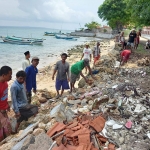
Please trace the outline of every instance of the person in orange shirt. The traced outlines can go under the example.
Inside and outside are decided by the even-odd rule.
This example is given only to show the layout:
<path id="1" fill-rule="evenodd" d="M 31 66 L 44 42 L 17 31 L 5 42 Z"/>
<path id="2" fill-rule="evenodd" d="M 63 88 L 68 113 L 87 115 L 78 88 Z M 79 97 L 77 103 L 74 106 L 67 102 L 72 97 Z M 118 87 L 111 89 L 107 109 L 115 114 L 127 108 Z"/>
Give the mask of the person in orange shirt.
<path id="1" fill-rule="evenodd" d="M 0 70 L 0 141 L 1 141 L 5 138 L 11 134 L 11 125 L 9 119 L 7 115 L 7 111 L 10 111 L 10 107 L 8 103 L 8 86 L 7 81 L 11 80 L 12 74 L 12 69 L 8 66 L 3 66 Z"/>

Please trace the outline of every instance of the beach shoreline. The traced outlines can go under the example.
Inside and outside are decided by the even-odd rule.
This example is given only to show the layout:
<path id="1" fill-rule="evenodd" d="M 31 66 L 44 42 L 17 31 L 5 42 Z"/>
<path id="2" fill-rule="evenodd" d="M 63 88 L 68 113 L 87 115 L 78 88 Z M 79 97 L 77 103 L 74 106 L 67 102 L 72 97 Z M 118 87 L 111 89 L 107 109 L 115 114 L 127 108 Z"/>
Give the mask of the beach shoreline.
<path id="1" fill-rule="evenodd" d="M 54 92 L 56 91 L 55 88 L 55 80 L 56 79 L 52 80 L 52 75 L 54 67 L 57 61 L 61 60 L 61 56 L 58 56 L 55 62 L 50 63 L 49 65 L 41 69 L 39 69 L 39 72 L 37 76 L 37 89 L 39 90 L 44 89 L 48 89 L 46 90 Z M 75 62 L 80 61 L 84 47 L 84 43 L 86 42 L 83 42 L 83 44 L 74 46 L 74 47 L 70 49 L 66 52 L 69 56 L 66 61 L 70 64 L 70 68 Z M 101 43 L 109 42 L 104 46 L 103 48 L 101 45 L 101 51 L 102 51 L 101 55 L 105 55 L 108 50 L 109 47 L 111 50 L 114 49 L 114 44 L 113 39 L 108 39 L 110 40 L 106 39 L 99 39 L 101 40 L 97 40 L 97 41 L 101 41 Z M 91 49 L 93 49 L 94 45 L 95 45 L 96 41 L 93 41 L 92 39 L 89 43 Z M 90 64 L 92 68 L 93 66 L 93 55 L 92 57 L 92 62 Z M 77 81 L 75 86 L 77 87 L 78 82 Z M 109 43 L 111 44 L 109 45 L 108 43 Z M 82 72 L 85 73 L 85 71 Z M 55 76 L 56 78 L 56 75 Z"/>

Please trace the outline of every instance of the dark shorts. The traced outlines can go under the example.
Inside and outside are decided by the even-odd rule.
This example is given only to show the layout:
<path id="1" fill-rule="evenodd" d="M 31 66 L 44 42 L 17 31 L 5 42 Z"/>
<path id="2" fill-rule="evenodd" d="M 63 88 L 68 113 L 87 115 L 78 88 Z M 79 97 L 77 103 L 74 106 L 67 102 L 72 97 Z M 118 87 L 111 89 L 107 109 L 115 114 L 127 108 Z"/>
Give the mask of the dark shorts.
<path id="1" fill-rule="evenodd" d="M 71 89 L 69 87 L 68 80 L 62 80 L 56 79 L 56 83 L 55 84 L 56 90 L 58 90 L 63 89 L 61 90 L 67 89 Z"/>
<path id="2" fill-rule="evenodd" d="M 35 105 L 28 104 L 27 106 L 20 108 L 19 109 L 19 110 L 21 116 L 17 119 L 17 122 L 22 122 L 23 120 L 27 121 L 28 119 L 29 118 L 34 115 L 38 113 L 38 107 Z"/>

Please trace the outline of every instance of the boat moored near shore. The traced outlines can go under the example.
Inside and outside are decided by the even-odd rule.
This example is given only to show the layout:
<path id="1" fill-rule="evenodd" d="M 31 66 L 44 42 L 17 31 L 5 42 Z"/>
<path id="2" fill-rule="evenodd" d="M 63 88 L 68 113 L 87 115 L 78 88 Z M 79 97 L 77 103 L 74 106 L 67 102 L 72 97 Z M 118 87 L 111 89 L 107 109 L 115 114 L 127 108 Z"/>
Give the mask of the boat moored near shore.
<path id="1" fill-rule="evenodd" d="M 13 44 L 26 45 L 41 45 L 45 39 L 30 38 L 17 37 L 13 36 L 7 36 L 5 37 L 1 36 L 2 40 L 7 43 Z"/>

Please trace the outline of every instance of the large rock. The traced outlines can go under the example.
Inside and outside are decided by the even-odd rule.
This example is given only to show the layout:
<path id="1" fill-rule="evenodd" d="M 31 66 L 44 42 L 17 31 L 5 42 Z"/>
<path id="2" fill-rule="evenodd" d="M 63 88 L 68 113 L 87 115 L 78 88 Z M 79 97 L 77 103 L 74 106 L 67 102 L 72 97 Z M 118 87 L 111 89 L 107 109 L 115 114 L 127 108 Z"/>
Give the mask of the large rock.
<path id="1" fill-rule="evenodd" d="M 28 149 L 25 150 L 48 150 L 52 144 L 53 143 L 52 139 L 48 137 L 45 133 L 42 133 L 38 135 L 35 139 L 35 143 L 34 144 L 30 144 L 28 148 Z"/>
<path id="2" fill-rule="evenodd" d="M 83 77 L 79 82 L 78 85 L 79 88 L 83 88 L 84 87 L 86 83 Z"/>
<path id="3" fill-rule="evenodd" d="M 38 128 L 33 131 L 33 135 L 37 136 L 38 135 L 43 132 L 44 134 L 45 132 L 43 129 L 39 128 Z"/>

